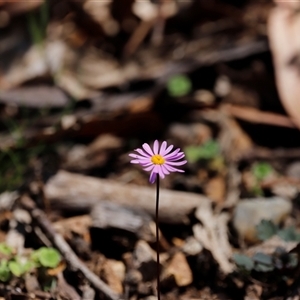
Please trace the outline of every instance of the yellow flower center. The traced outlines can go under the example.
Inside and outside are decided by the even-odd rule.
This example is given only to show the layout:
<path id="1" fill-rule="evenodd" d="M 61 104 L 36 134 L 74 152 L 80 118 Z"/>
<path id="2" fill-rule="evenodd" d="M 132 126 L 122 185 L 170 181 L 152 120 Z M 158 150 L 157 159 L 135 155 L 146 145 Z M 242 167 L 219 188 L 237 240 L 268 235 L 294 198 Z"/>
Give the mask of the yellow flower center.
<path id="1" fill-rule="evenodd" d="M 165 160 L 161 155 L 157 154 L 155 156 L 154 154 L 151 158 L 151 160 L 154 164 L 158 165 L 160 165 L 164 164 Z"/>

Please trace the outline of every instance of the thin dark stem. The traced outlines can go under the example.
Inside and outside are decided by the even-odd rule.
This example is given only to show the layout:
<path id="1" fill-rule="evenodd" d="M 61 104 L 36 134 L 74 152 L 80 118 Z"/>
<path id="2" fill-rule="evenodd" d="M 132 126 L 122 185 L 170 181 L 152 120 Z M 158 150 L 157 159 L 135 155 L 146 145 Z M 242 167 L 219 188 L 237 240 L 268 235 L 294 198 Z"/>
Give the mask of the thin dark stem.
<path id="1" fill-rule="evenodd" d="M 157 174 L 156 183 L 156 212 L 155 216 L 156 230 L 156 245 L 157 263 L 157 299 L 160 300 L 160 267 L 159 244 L 159 223 L 158 219 L 159 203 L 159 174 Z"/>

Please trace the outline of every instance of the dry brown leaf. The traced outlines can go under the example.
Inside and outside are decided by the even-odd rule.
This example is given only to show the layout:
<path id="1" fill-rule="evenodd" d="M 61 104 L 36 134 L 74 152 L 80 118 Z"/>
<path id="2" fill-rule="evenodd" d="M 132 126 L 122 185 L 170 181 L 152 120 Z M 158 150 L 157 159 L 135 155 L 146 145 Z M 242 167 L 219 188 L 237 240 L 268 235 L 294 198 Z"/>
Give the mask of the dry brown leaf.
<path id="1" fill-rule="evenodd" d="M 182 252 L 177 252 L 171 259 L 171 260 L 166 268 L 162 277 L 165 278 L 169 278 L 167 277 L 173 276 L 178 287 L 179 286 L 186 286 L 192 283 L 193 279 L 192 273 L 190 268 L 184 255 Z"/>
<path id="2" fill-rule="evenodd" d="M 224 180 L 225 179 L 220 176 L 219 176 L 212 178 L 207 184 L 205 188 L 205 194 L 213 201 L 217 203 L 221 203 L 224 201 L 226 189 L 226 185 Z"/>
<path id="3" fill-rule="evenodd" d="M 108 259 L 104 261 L 103 267 L 101 273 L 108 285 L 116 292 L 120 294 L 123 293 L 123 289 L 122 282 L 124 280 L 125 276 L 125 267 L 123 263 L 112 259 Z"/>
<path id="4" fill-rule="evenodd" d="M 91 226 L 92 222 L 91 217 L 88 215 L 83 215 L 81 216 L 77 216 L 65 219 L 63 219 L 54 223 L 53 226 L 57 232 L 66 237 L 70 239 L 72 237 L 72 233 L 75 233 L 83 237 L 88 239 L 87 241 L 89 242 L 89 227 Z"/>

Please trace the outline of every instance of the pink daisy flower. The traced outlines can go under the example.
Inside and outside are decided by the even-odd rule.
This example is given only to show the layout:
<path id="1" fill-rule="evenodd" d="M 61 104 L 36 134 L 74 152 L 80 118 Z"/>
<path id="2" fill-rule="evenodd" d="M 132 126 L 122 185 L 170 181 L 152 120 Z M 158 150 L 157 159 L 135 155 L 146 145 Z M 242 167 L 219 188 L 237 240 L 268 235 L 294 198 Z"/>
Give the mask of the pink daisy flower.
<path id="1" fill-rule="evenodd" d="M 133 153 L 129 154 L 130 157 L 135 158 L 130 162 L 134 164 L 139 164 L 144 167 L 144 171 L 151 171 L 150 177 L 149 179 L 150 183 L 154 183 L 156 178 L 157 174 L 163 179 L 164 177 L 172 172 L 185 172 L 182 170 L 175 167 L 183 165 L 188 162 L 186 160 L 178 161 L 185 157 L 185 153 L 181 152 L 179 148 L 171 152 L 174 146 L 172 145 L 168 146 L 166 141 L 162 142 L 161 147 L 156 139 L 153 145 L 153 149 L 146 143 L 142 144 L 143 149 L 138 148 L 134 150 L 139 154 Z"/>

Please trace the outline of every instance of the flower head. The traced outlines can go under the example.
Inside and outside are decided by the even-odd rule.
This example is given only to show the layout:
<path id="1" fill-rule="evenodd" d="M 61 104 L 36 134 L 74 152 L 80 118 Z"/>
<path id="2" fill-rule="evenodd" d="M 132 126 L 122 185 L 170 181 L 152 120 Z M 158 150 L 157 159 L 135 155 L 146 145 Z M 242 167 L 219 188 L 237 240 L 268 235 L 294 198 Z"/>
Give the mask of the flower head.
<path id="1" fill-rule="evenodd" d="M 144 171 L 151 171 L 150 177 L 149 179 L 150 183 L 154 183 L 156 178 L 157 174 L 163 179 L 164 177 L 172 172 L 185 172 L 175 167 L 183 165 L 187 162 L 186 160 L 178 161 L 185 157 L 185 155 L 179 148 L 171 152 L 174 146 L 172 145 L 168 146 L 166 141 L 162 142 L 161 147 L 156 139 L 153 145 L 153 149 L 148 145 L 150 144 L 145 143 L 141 146 L 144 149 L 138 148 L 134 150 L 138 153 L 132 153 L 128 155 L 134 159 L 130 162 L 134 164 L 139 164 L 144 167 Z"/>

